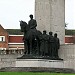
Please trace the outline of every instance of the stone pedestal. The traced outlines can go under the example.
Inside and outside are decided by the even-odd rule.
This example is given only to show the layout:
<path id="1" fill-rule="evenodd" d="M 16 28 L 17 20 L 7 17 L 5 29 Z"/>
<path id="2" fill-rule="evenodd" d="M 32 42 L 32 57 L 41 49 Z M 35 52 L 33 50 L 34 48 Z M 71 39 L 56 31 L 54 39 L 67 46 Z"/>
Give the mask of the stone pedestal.
<path id="1" fill-rule="evenodd" d="M 64 42 L 65 36 L 65 0 L 35 0 L 35 17 L 37 21 L 38 27 L 37 25 L 37 29 L 41 31 L 46 30 L 47 30 L 47 32 L 48 34 L 50 30 L 51 31 L 54 33 L 57 33 L 60 40 L 61 45 L 62 44 L 66 43 Z"/>
<path id="2" fill-rule="evenodd" d="M 41 59 L 17 59 L 16 62 L 16 66 L 14 67 L 45 67 L 48 68 L 46 67 L 53 68 L 63 68 L 63 61 L 61 60 L 53 60 Z"/>

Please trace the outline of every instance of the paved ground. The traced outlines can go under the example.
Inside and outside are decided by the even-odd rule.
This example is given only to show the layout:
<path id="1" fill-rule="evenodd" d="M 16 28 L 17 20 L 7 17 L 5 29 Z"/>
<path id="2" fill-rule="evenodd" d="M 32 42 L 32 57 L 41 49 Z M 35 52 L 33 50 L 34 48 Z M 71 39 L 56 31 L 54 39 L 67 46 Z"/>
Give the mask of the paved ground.
<path id="1" fill-rule="evenodd" d="M 3 58 L 15 58 L 23 56 L 20 54 L 9 54 L 5 55 L 7 54 L 2 54 L 1 56 L 0 54 L 0 59 Z"/>
<path id="2" fill-rule="evenodd" d="M 2 68 L 1 67 L 0 72 L 51 72 L 55 73 L 53 72 L 58 73 L 75 73 L 75 71 L 73 69 L 69 69 L 65 68 L 67 69 L 63 68 L 48 68 L 36 67 L 28 67 L 30 68 L 26 67 L 9 67 L 11 68 L 5 67 L 7 68 Z"/>

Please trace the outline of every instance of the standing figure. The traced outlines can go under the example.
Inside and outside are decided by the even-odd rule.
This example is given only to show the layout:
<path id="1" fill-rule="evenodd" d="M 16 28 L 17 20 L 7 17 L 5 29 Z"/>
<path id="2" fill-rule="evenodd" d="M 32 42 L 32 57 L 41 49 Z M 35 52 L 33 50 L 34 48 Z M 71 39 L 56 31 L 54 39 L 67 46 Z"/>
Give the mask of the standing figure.
<path id="1" fill-rule="evenodd" d="M 48 42 L 49 38 L 47 34 L 46 35 L 46 30 L 44 30 L 40 40 L 41 44 L 40 45 L 40 50 L 41 56 L 47 56 L 48 54 Z"/>
<path id="2" fill-rule="evenodd" d="M 58 58 L 59 58 L 58 54 L 58 50 L 60 47 L 60 42 L 58 37 L 57 39 L 57 33 L 54 34 L 55 44 L 55 57 Z"/>
<path id="3" fill-rule="evenodd" d="M 54 38 L 52 34 L 54 33 L 50 32 L 49 33 L 49 48 L 48 52 L 50 57 L 52 58 L 56 57 L 55 56 L 54 57 L 55 49 L 54 46 L 55 48 L 55 43 Z"/>

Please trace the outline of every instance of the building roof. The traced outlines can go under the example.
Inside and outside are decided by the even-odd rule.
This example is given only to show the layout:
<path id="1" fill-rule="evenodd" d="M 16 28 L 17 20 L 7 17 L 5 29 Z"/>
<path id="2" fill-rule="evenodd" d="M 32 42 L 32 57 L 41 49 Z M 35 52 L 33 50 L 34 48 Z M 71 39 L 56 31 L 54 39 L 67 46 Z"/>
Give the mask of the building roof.
<path id="1" fill-rule="evenodd" d="M 23 35 L 23 31 L 22 33 L 20 29 L 6 29 L 6 30 L 9 34 L 10 35 Z"/>
<path id="2" fill-rule="evenodd" d="M 65 35 L 75 35 L 75 28 L 74 30 L 72 29 L 66 29 L 65 31 Z"/>
<path id="3" fill-rule="evenodd" d="M 21 29 L 6 29 L 6 30 L 9 34 L 10 35 L 23 35 L 23 32 L 21 32 Z M 75 35 L 75 30 L 71 30 L 67 29 L 69 30 L 65 30 L 65 35 Z"/>
<path id="4" fill-rule="evenodd" d="M 0 34 L 3 33 L 7 33 L 8 35 L 8 32 L 3 28 L 1 24 L 0 25 Z"/>

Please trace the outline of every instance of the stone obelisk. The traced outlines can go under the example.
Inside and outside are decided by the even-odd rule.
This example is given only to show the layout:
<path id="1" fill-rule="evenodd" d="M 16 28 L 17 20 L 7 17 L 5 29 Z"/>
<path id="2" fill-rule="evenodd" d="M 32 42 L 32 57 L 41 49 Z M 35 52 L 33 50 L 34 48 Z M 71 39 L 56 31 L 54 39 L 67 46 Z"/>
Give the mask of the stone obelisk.
<path id="1" fill-rule="evenodd" d="M 59 40 L 60 38 L 60 43 L 63 44 L 65 43 L 65 0 L 35 0 L 35 17 L 37 21 L 38 27 L 37 25 L 37 29 L 41 31 L 46 30 L 47 31 L 47 35 L 51 30 L 53 33 L 57 33 L 58 35 Z"/>

